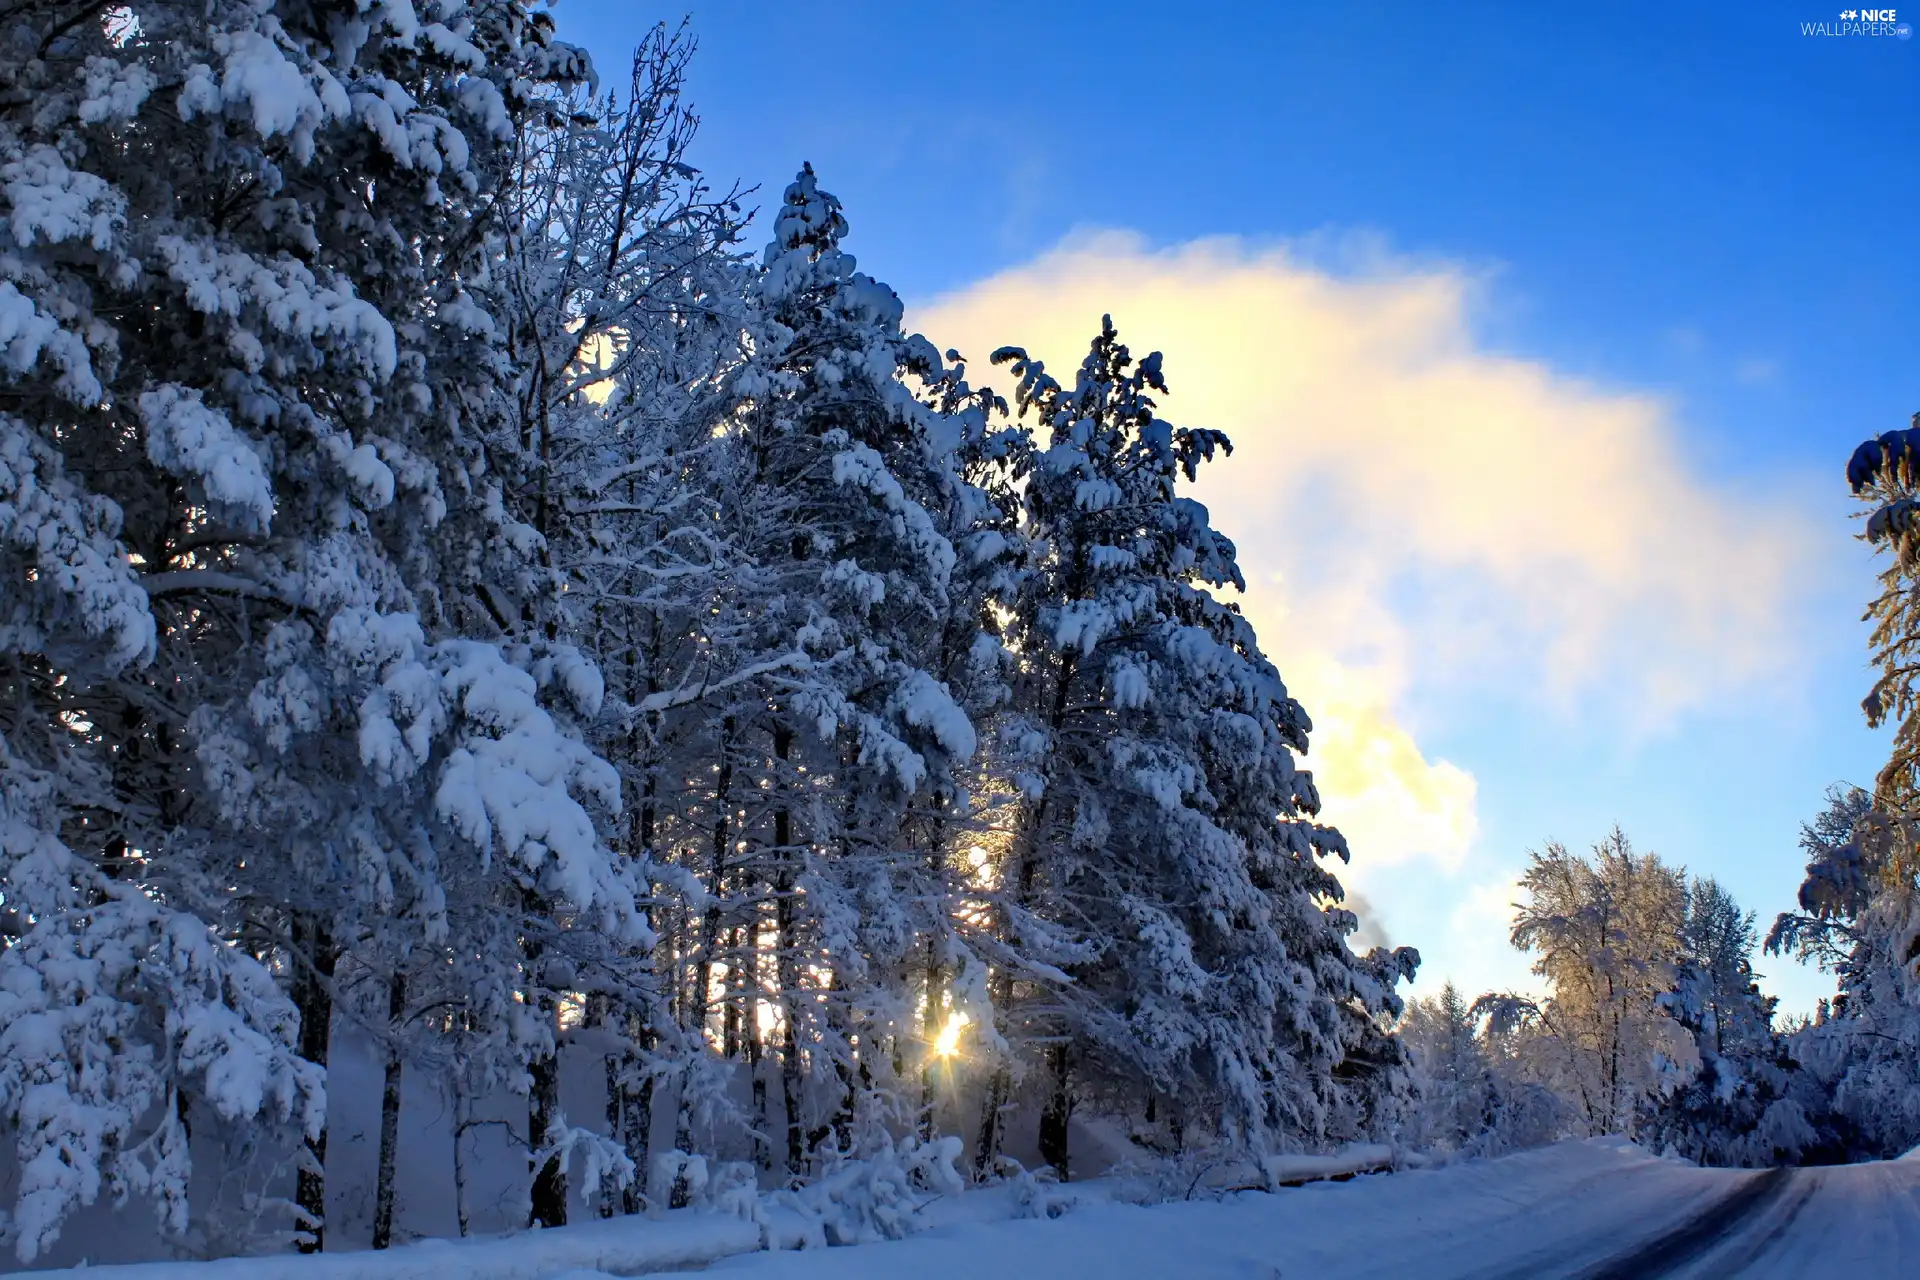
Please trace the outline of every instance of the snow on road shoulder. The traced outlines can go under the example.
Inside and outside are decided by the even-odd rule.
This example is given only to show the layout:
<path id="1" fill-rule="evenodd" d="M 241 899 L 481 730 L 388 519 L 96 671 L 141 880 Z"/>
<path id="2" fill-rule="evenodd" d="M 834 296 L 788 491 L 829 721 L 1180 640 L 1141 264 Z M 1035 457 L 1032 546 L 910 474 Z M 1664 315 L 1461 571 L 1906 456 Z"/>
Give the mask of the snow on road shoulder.
<path id="1" fill-rule="evenodd" d="M 1363 1175 L 1349 1182 L 1144 1207 L 1118 1203 L 1084 1203 L 1057 1219 L 934 1227 L 905 1241 L 841 1251 L 738 1256 L 714 1264 L 714 1271 L 780 1280 L 890 1280 L 904 1274 L 931 1280 L 989 1275 L 999 1280 L 1085 1275 L 1118 1277 L 1419 1276 L 1432 1279 L 1485 1274 L 1489 1267 L 1541 1263 L 1539 1274 L 1554 1274 L 1551 1258 L 1561 1246 L 1605 1254 L 1610 1244 L 1669 1227 L 1721 1193 L 1727 1174 L 1659 1160 L 1629 1145 L 1572 1142 L 1499 1160 L 1387 1175 Z"/>
<path id="2" fill-rule="evenodd" d="M 1757 1175 L 1753 1171 L 1703 1168 L 1655 1157 L 1622 1140 L 1564 1143 L 1507 1157 L 1263 1192 L 1249 1191 L 1148 1206 L 1127 1202 L 1129 1188 L 1110 1180 L 1060 1186 L 1028 1182 L 927 1199 L 912 1214 L 923 1229 L 903 1240 L 836 1248 L 763 1252 L 764 1238 L 791 1244 L 810 1238 L 793 1206 L 767 1205 L 764 1223 L 682 1210 L 657 1219 L 627 1218 L 486 1240 L 424 1243 L 386 1252 L 97 1268 L 68 1274 L 90 1280 L 471 1280 L 587 1280 L 694 1269 L 772 1280 L 948 1280 L 990 1275 L 996 1280 L 1057 1280 L 1063 1276 L 1232 1278 L 1312 1276 L 1356 1280 L 1417 1275 L 1424 1279 L 1575 1274 L 1698 1222 Z M 1784 1237 L 1771 1218 L 1714 1242 L 1719 1253 L 1739 1256 L 1743 1275 L 1808 1274 L 1809 1258 L 1845 1256 L 1853 1276 L 1905 1275 L 1903 1253 L 1920 1241 L 1920 1160 L 1797 1172 L 1815 1192 Z"/>
<path id="3" fill-rule="evenodd" d="M 676 1211 L 660 1218 L 626 1217 L 498 1237 L 456 1241 L 428 1240 L 381 1252 L 363 1251 L 307 1256 L 236 1257 L 209 1262 L 144 1263 L 40 1273 L 44 1276 L 70 1276 L 77 1280 L 451 1280 L 581 1280 L 602 1275 L 629 1276 L 693 1269 L 728 1256 L 761 1248 L 761 1227 L 744 1219 L 715 1213 Z"/>

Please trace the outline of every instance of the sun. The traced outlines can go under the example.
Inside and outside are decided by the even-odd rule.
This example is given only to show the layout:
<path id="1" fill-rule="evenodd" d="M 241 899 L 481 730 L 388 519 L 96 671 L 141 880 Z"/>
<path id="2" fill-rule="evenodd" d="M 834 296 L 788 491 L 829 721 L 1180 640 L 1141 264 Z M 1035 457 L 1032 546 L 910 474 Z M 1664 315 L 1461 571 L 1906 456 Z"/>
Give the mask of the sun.
<path id="1" fill-rule="evenodd" d="M 970 1021 L 969 1015 L 963 1011 L 954 1013 L 938 1033 L 934 1043 L 934 1051 L 937 1057 L 950 1058 L 958 1052 L 959 1038 Z"/>

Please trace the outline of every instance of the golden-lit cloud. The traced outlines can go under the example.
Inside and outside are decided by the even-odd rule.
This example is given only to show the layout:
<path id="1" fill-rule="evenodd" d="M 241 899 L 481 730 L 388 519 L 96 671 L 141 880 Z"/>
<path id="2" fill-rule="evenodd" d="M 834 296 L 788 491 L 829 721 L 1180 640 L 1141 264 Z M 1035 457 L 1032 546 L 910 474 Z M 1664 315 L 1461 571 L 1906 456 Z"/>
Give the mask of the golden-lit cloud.
<path id="1" fill-rule="evenodd" d="M 1783 500 L 1728 491 L 1688 462 L 1670 407 L 1653 397 L 1598 386 L 1478 345 L 1470 320 L 1475 277 L 1460 268 L 1377 259 L 1362 272 L 1333 273 L 1291 249 L 1212 239 L 1156 251 L 1129 234 L 1081 236 L 1035 261 L 914 309 L 910 321 L 936 342 L 972 356 L 974 381 L 1004 382 L 985 359 L 1000 344 L 1022 345 L 1068 382 L 1104 312 L 1138 354 L 1161 349 L 1172 392 L 1161 410 L 1174 423 L 1222 428 L 1234 439 L 1234 456 L 1207 469 L 1196 493 L 1239 546 L 1249 588 L 1244 604 L 1293 691 L 1316 721 L 1310 763 L 1335 821 L 1356 847 L 1356 873 L 1420 855 L 1457 867 L 1476 836 L 1474 775 L 1422 749 L 1413 707 L 1440 718 L 1489 697 L 1554 715 L 1595 710 L 1609 733 L 1644 733 L 1780 670 L 1789 645 L 1788 588 L 1811 546 L 1805 520 Z"/>

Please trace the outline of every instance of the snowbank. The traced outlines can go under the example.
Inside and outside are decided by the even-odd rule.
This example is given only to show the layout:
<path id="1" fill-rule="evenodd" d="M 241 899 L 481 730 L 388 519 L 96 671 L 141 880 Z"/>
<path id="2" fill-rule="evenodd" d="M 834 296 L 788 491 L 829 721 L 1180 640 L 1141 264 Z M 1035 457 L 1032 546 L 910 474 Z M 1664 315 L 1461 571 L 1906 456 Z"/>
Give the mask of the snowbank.
<path id="1" fill-rule="evenodd" d="M 146 1263 L 41 1273 L 84 1280 L 451 1280 L 554 1280 L 570 1272 L 576 1277 L 600 1273 L 627 1276 L 695 1268 L 762 1247 L 758 1225 L 730 1215 L 681 1211 L 657 1218 L 627 1217 L 491 1238 L 425 1241 L 380 1252 L 364 1251 L 308 1256 L 239 1257 L 199 1263 Z"/>

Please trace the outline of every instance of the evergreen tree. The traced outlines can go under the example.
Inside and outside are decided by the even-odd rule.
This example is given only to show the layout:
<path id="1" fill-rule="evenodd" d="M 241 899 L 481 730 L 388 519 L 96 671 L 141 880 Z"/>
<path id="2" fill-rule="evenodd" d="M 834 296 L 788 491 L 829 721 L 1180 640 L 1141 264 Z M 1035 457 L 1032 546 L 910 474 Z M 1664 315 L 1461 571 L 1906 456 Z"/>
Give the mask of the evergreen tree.
<path id="1" fill-rule="evenodd" d="M 751 1158 L 795 1183 L 834 1240 L 897 1232 L 914 1189 L 955 1188 L 954 1099 L 985 1093 L 979 1167 L 992 1170 L 1009 1106 L 1035 1104 L 1046 1158 L 1067 1173 L 1069 1118 L 1085 1107 L 1247 1151 L 1375 1133 L 1408 1063 L 1391 1028 L 1411 949 L 1356 954 L 1331 856 L 1348 857 L 1298 759 L 1311 728 L 1226 591 L 1243 588 L 1232 545 L 1183 491 L 1227 440 L 1160 420 L 1160 357 L 1135 362 L 1107 323 L 1070 390 L 1010 349 L 1021 414 L 904 323 L 900 300 L 845 253 L 846 218 L 807 167 L 785 193 L 759 261 L 741 254 L 738 192 L 711 190 L 691 164 L 686 32 L 654 31 L 621 91 L 603 94 L 586 57 L 522 0 L 139 0 L 110 8 L 27 6 L 0 21 L 0 559 L 19 587 L 0 604 L 0 1115 L 21 1166 L 7 1240 L 30 1261 L 100 1192 L 150 1195 L 176 1244 L 188 1229 L 188 1144 L 226 1143 L 257 1186 L 288 1184 L 299 1246 L 316 1251 L 349 1189 L 330 1181 L 323 1083 L 332 1053 L 368 1050 L 383 1078 L 371 1205 L 376 1248 L 405 1233 L 401 1101 L 422 1083 L 448 1092 L 458 1224 L 474 1228 L 475 1143 L 508 1093 L 524 1099 L 524 1222 L 564 1223 L 575 1177 L 602 1214 L 748 1194 Z M 604 1080 L 604 1122 L 561 1110 L 563 1060 Z"/>
<path id="2" fill-rule="evenodd" d="M 1760 993 L 1750 963 L 1756 940 L 1754 922 L 1713 879 L 1696 879 L 1688 887 L 1674 989 L 1660 998 L 1661 1006 L 1691 1035 L 1698 1066 L 1673 1064 L 1685 1078 L 1654 1103 L 1646 1140 L 1706 1164 L 1766 1166 L 1797 1159 L 1817 1138 L 1800 1103 L 1788 1096 L 1795 1063 L 1771 1025 L 1775 1000 Z"/>
<path id="3" fill-rule="evenodd" d="M 1837 791 L 1802 839 L 1810 855 L 1800 895 L 1803 913 L 1781 915 L 1768 935 L 1767 950 L 1813 954 L 1836 973 L 1838 990 L 1830 1002 L 1822 1001 L 1821 1016 L 1789 1038 L 1792 1055 L 1805 1069 L 1790 1087 L 1821 1133 L 1830 1158 L 1889 1158 L 1903 1153 L 1920 1139 L 1920 1027 L 1911 996 L 1920 929 L 1914 898 L 1916 827 L 1865 803 L 1862 793 Z"/>
<path id="4" fill-rule="evenodd" d="M 1432 1142 L 1456 1149 L 1466 1148 L 1488 1127 L 1492 1088 L 1491 1070 L 1469 1003 L 1451 981 L 1435 997 L 1409 1002 L 1402 1028 L 1421 1097 L 1411 1132 L 1402 1131 L 1401 1140 L 1423 1144 Z"/>
<path id="5" fill-rule="evenodd" d="M 1769 949 L 1793 948 L 1837 969 L 1840 985 L 1830 1017 L 1796 1035 L 1795 1052 L 1824 1083 L 1841 1144 L 1854 1155 L 1895 1156 L 1920 1137 L 1920 1026 L 1920 858 L 1916 857 L 1915 821 L 1920 820 L 1920 692 L 1912 659 L 1920 642 L 1920 519 L 1920 414 L 1909 429 L 1887 432 L 1858 446 L 1846 467 L 1847 484 L 1862 506 L 1864 540 L 1887 555 L 1878 593 L 1867 609 L 1876 679 L 1862 705 L 1870 726 L 1896 721 L 1892 751 L 1868 799 L 1848 792 L 1830 794 L 1828 807 L 1808 833 L 1813 838 L 1799 914 L 1783 915 L 1768 936 Z"/>
<path id="6" fill-rule="evenodd" d="M 6 899 L 19 924 L 0 962 L 10 1025 L 44 1028 L 0 1043 L 0 1112 L 15 1129 L 24 1174 L 11 1232 L 22 1259 L 34 1258 L 69 1212 L 110 1186 L 155 1194 L 170 1231 L 185 1226 L 186 1119 L 198 1103 L 226 1122 L 279 1114 L 312 1139 L 309 1172 L 323 1159 L 320 1071 L 340 954 L 391 971 L 410 941 L 450 942 L 449 883 L 544 893 L 626 939 L 644 936 L 627 876 L 605 858 L 594 814 L 618 808 L 617 780 L 566 729 L 601 699 L 597 676 L 545 636 L 508 638 L 484 602 L 535 558 L 539 533 L 507 507 L 499 325 L 478 300 L 497 246 L 490 215 L 517 123 L 552 86 L 582 78 L 587 62 L 520 3 L 437 3 L 425 22 L 407 5 L 137 2 L 105 10 L 32 7 L 4 20 L 0 166 L 14 246 L 0 256 L 0 308 L 7 346 L 0 531 L 23 592 L 7 601 Z M 262 964 L 280 964 L 297 985 L 304 1028 Z M 325 1194 L 316 1181 L 301 1196 L 316 1246 Z"/>
<path id="7" fill-rule="evenodd" d="M 731 532 L 742 562 L 702 627 L 716 638 L 701 678 L 718 719 L 716 773 L 754 799 L 750 809 L 717 803 L 707 892 L 713 904 L 697 929 L 693 1008 L 720 1010 L 717 973 L 721 966 L 770 966 L 775 990 L 785 1165 L 796 1174 L 820 1145 L 832 1159 L 899 1102 L 895 1047 L 918 1034 L 909 1010 L 882 977 L 902 971 L 926 916 L 901 891 L 918 860 L 902 843 L 915 796 L 956 796 L 956 775 L 977 747 L 975 731 L 940 670 L 943 648 L 973 653 L 972 640 L 955 641 L 952 591 L 958 556 L 941 517 L 956 499 L 954 427 L 905 383 L 907 376 L 938 383 L 944 364 L 926 340 L 902 332 L 900 301 L 840 248 L 846 219 L 808 167 L 788 189 L 749 302 L 750 357 L 730 383 L 737 403 L 723 434 L 728 485 L 719 498 L 719 525 Z M 742 929 L 752 946 L 730 961 L 720 949 Z"/>
<path id="8" fill-rule="evenodd" d="M 1317 1136 L 1326 1131 L 1336 1071 L 1362 1043 L 1351 1022 L 1399 1010 L 1391 985 L 1418 960 L 1409 950 L 1358 963 L 1343 941 L 1357 924 L 1320 859 L 1347 851 L 1338 833 L 1309 821 L 1320 805 L 1309 775 L 1294 765 L 1310 728 L 1237 609 L 1212 591 L 1243 587 L 1231 542 L 1210 526 L 1206 509 L 1177 490 L 1229 443 L 1219 432 L 1174 427 L 1156 416 L 1154 394 L 1166 392 L 1158 353 L 1136 363 L 1107 320 L 1069 390 L 1017 348 L 995 353 L 1019 379 L 1018 403 L 1041 431 L 1023 496 L 1032 560 L 1009 614 L 1010 642 L 1018 661 L 1006 738 L 1023 802 L 996 899 L 1004 933 L 1027 963 L 1004 973 L 999 997 L 1015 1040 L 1040 1048 L 1046 1082 L 1041 1117 L 1041 1153 L 1062 1175 L 1068 1170 L 1068 1119 L 1082 1095 L 1166 1094 L 1194 1113 L 1219 1117 L 1221 1137 L 1257 1145 L 1279 1132 Z M 990 1088 L 983 1158 L 990 1155 L 1008 1078 Z"/>
<path id="9" fill-rule="evenodd" d="M 1779 955 L 1790 950 L 1799 961 L 1814 960 L 1825 970 L 1842 970 L 1857 939 L 1856 922 L 1869 906 L 1878 883 L 1878 869 L 1864 862 L 1862 845 L 1855 837 L 1855 826 L 1872 808 L 1872 796 L 1862 788 L 1834 785 L 1826 793 L 1827 804 L 1813 821 L 1802 826 L 1799 844 L 1807 858 L 1805 875 L 1798 896 L 1800 912 L 1780 913 L 1767 934 L 1766 951 Z"/>

